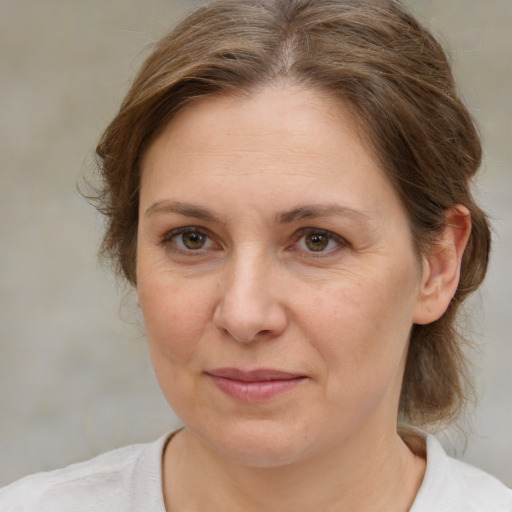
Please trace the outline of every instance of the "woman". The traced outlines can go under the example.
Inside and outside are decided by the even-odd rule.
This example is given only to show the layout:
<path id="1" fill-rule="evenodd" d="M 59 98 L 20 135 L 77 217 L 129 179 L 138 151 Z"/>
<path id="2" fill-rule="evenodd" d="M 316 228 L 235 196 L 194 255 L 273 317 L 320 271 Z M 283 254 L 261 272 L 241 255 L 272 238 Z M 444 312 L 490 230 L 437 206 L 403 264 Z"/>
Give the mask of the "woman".
<path id="1" fill-rule="evenodd" d="M 473 201 L 468 184 L 480 165 L 480 143 L 470 115 L 457 96 L 447 59 L 435 39 L 394 1 L 356 0 L 217 0 L 198 9 L 155 47 L 99 144 L 98 153 L 105 184 L 97 203 L 109 221 L 103 247 L 124 277 L 135 287 L 144 319 L 153 366 L 164 395 L 186 426 L 150 445 L 131 446 L 56 472 L 28 477 L 0 492 L 1 510 L 164 510 L 425 511 L 512 510 L 512 492 L 491 476 L 447 457 L 436 440 L 418 429 L 397 425 L 399 416 L 412 425 L 438 424 L 457 419 L 469 394 L 461 340 L 453 324 L 459 304 L 483 281 L 491 242 L 486 216 Z"/>

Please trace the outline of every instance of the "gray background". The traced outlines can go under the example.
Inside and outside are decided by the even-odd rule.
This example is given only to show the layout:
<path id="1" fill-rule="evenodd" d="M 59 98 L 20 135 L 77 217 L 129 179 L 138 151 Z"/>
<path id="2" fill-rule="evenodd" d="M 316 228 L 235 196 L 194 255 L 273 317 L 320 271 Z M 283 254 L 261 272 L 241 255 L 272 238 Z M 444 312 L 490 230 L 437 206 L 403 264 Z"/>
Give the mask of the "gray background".
<path id="1" fill-rule="evenodd" d="M 158 391 L 151 372 L 140 322 L 132 295 L 120 285 L 97 263 L 96 252 L 101 231 L 101 220 L 75 189 L 80 175 L 91 171 L 94 146 L 101 132 L 114 113 L 149 45 L 170 28 L 174 20 L 194 4 L 183 0 L 0 0 L 0 486 L 29 472 L 58 467 L 124 444 L 150 440 L 179 424 Z M 479 345 L 476 355 L 476 374 L 481 400 L 472 420 L 467 422 L 468 442 L 463 458 L 497 475 L 512 486 L 512 377 L 511 373 L 512 225 L 512 2 L 508 0 L 410 0 L 410 4 L 441 36 L 450 51 L 462 92 L 480 125 L 486 147 L 486 161 L 479 185 L 479 198 L 495 218 L 495 247 L 488 280 L 468 316 Z M 462 447 L 460 435 L 455 444 Z"/>

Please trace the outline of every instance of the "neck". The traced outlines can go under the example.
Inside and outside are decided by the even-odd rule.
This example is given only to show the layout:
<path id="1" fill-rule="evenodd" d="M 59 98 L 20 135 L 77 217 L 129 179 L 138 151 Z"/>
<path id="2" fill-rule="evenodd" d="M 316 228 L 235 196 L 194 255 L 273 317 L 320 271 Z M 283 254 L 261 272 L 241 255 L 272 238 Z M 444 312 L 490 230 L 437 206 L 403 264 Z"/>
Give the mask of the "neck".
<path id="1" fill-rule="evenodd" d="M 248 512 L 261 512 L 271 510 L 302 512 L 342 512 L 355 510 L 362 512 L 380 510 L 405 512 L 411 507 L 423 477 L 425 461 L 412 453 L 393 428 L 389 434 L 376 437 L 368 436 L 367 432 L 359 432 L 337 447 L 306 461 L 300 461 L 280 467 L 262 468 L 245 466 L 222 458 L 193 433 L 185 429 L 174 437 L 166 451 L 164 461 L 164 493 L 167 510 L 210 511 L 241 510 Z"/>

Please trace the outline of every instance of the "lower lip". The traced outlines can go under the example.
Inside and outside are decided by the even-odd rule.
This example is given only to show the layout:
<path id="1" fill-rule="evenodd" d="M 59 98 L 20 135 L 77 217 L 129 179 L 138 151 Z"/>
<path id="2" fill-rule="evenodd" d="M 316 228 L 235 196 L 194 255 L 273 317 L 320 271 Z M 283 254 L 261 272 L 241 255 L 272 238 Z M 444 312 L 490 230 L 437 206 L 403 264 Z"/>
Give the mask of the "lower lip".
<path id="1" fill-rule="evenodd" d="M 254 381 L 244 381 L 228 379 L 228 378 L 210 375 L 213 381 L 219 389 L 229 396 L 239 401 L 249 403 L 258 403 L 268 401 L 280 395 L 290 392 L 300 384 L 305 379 L 301 377 L 289 379 L 276 380 Z"/>

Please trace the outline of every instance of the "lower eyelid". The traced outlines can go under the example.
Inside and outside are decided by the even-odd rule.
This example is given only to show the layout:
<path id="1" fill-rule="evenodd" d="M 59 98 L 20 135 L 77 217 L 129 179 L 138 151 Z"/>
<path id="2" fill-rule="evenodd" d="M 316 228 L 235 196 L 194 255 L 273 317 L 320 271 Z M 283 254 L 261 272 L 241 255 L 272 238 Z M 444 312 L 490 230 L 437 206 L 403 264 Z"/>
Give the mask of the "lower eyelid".
<path id="1" fill-rule="evenodd" d="M 219 245 L 207 229 L 191 226 L 185 226 L 167 231 L 157 242 L 168 251 L 177 255 L 181 255 L 191 257 L 195 256 L 198 257 L 219 249 Z M 206 238 L 205 246 L 195 249 L 187 248 L 182 240 L 178 242 L 174 239 L 189 233 L 197 233 L 202 235 Z"/>
<path id="2" fill-rule="evenodd" d="M 288 250 L 304 252 L 309 257 L 326 257 L 334 254 L 340 250 L 349 247 L 350 245 L 344 238 L 328 230 L 311 228 L 305 228 L 298 231 L 295 236 L 295 240 Z M 328 236 L 329 242 L 333 241 L 336 243 L 336 247 L 321 251 L 308 250 L 307 248 L 298 247 L 301 240 L 308 235 L 315 235 L 315 234 Z"/>
<path id="3" fill-rule="evenodd" d="M 204 229 L 193 226 L 188 226 L 170 230 L 157 239 L 158 244 L 168 248 L 177 252 L 193 254 L 197 255 L 203 251 L 207 251 L 215 248 L 216 243 L 208 231 Z M 326 256 L 335 252 L 339 249 L 341 249 L 351 246 L 344 238 L 334 233 L 327 230 L 311 228 L 305 228 L 296 233 L 295 240 L 287 250 L 296 250 L 304 252 L 309 255 Z M 327 236 L 330 242 L 334 241 L 337 246 L 326 250 L 318 251 L 304 249 L 297 247 L 300 241 L 306 236 L 315 234 Z M 172 239 L 191 232 L 196 232 L 206 237 L 206 247 L 195 249 L 182 248 Z"/>

